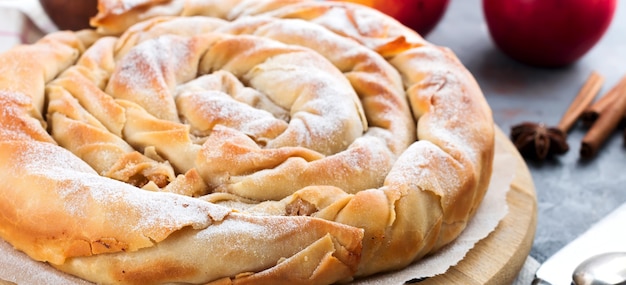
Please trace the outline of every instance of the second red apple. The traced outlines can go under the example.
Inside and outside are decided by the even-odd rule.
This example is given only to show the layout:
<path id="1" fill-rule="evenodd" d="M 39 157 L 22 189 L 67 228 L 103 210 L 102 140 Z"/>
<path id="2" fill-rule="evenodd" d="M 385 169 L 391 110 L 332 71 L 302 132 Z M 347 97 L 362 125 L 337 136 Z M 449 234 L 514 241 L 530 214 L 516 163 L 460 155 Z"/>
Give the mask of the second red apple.
<path id="1" fill-rule="evenodd" d="M 449 0 L 343 0 L 346 2 L 350 2 L 362 4 L 376 9 L 394 18 L 406 26 L 416 31 L 424 37 L 432 31 L 444 15 L 448 6 Z"/>
<path id="2" fill-rule="evenodd" d="M 537 66 L 556 67 L 567 65 L 576 61 L 590 50 L 601 38 L 609 26 L 616 8 L 617 0 L 483 0 L 483 8 L 488 28 L 494 42 L 502 51 L 518 61 Z"/>

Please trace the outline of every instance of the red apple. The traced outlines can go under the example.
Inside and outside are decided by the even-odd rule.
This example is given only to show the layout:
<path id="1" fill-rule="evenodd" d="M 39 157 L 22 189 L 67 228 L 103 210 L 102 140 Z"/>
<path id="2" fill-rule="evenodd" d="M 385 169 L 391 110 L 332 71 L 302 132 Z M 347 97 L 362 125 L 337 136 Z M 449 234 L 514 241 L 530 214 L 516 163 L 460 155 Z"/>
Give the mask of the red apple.
<path id="1" fill-rule="evenodd" d="M 406 26 L 416 31 L 424 37 L 435 27 L 444 15 L 450 0 L 343 0 L 346 2 L 350 2 L 362 4 L 376 9 L 394 18 Z"/>
<path id="2" fill-rule="evenodd" d="M 483 8 L 488 28 L 493 41 L 504 53 L 521 62 L 536 66 L 551 67 L 557 67 L 567 65 L 576 61 L 589 51 L 601 38 L 611 23 L 616 6 L 617 0 L 483 0 Z"/>
<path id="3" fill-rule="evenodd" d="M 89 22 L 90 18 L 96 15 L 98 2 L 97 0 L 82 0 L 78 1 L 74 0 L 39 0 L 44 10 L 60 30 L 78 30 L 88 28 L 90 28 Z"/>

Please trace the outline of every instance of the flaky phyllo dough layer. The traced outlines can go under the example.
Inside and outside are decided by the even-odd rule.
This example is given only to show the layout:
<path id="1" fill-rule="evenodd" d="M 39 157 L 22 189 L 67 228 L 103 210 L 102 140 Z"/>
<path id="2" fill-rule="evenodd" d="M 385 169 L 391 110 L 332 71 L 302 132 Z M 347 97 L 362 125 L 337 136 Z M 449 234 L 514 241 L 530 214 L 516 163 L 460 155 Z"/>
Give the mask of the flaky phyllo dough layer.
<path id="1" fill-rule="evenodd" d="M 48 262 L 56 268 L 96 283 L 149 284 L 153 283 L 278 284 L 330 284 L 403 267 L 453 241 L 464 228 L 484 196 L 490 178 L 494 149 L 492 113 L 472 76 L 449 50 L 428 43 L 412 31 L 370 8 L 334 2 L 306 1 L 125 1 L 101 0 L 99 15 L 92 20 L 97 30 L 52 33 L 35 44 L 18 46 L 0 56 L 0 166 L 0 236 L 35 260 Z"/>

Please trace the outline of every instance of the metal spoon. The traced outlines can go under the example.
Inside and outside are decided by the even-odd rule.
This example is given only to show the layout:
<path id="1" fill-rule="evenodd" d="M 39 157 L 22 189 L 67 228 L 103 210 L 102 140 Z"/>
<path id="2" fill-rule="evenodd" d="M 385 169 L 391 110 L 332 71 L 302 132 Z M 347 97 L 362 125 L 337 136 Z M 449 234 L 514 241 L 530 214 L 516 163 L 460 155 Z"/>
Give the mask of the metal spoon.
<path id="1" fill-rule="evenodd" d="M 626 252 L 611 252 L 601 254 L 591 257 L 580 264 L 573 272 L 573 284 L 578 285 L 626 285 Z"/>

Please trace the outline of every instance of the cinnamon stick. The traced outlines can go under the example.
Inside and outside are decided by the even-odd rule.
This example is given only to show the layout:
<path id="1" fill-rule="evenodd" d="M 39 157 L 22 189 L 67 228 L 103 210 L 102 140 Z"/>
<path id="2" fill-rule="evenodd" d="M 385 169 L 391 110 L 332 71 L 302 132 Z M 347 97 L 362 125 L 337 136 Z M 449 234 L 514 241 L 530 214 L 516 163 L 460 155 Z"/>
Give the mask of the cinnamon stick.
<path id="1" fill-rule="evenodd" d="M 598 149 L 615 129 L 626 112 L 626 75 L 604 96 L 613 95 L 613 101 L 608 104 L 602 111 L 597 119 L 583 139 L 580 151 L 581 156 L 584 158 L 588 158 L 592 157 L 596 154 Z"/>
<path id="2" fill-rule="evenodd" d="M 575 123 L 579 119 L 581 115 L 589 106 L 598 93 L 604 82 L 604 77 L 595 71 L 593 71 L 588 78 L 567 110 L 557 126 L 562 132 L 567 133 Z"/>
<path id="3" fill-rule="evenodd" d="M 616 98 L 619 94 L 619 92 L 613 92 L 609 91 L 608 93 L 603 96 L 597 101 L 595 102 L 585 110 L 581 116 L 581 120 L 585 126 L 591 126 L 598 118 L 603 111 L 610 105 L 614 102 Z M 611 91 L 616 91 L 615 89 Z"/>

